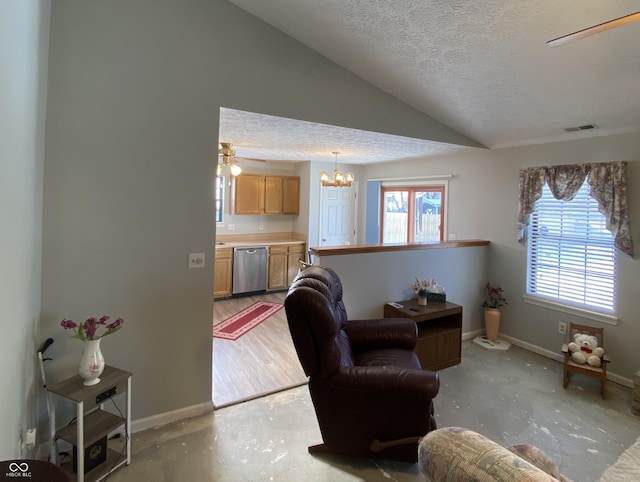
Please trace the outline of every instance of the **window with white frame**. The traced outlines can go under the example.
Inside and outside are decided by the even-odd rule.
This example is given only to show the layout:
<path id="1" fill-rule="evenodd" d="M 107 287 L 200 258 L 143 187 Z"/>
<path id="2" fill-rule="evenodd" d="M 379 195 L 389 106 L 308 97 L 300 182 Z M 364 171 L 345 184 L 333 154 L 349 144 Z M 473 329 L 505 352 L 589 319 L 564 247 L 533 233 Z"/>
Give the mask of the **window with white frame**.
<path id="1" fill-rule="evenodd" d="M 215 217 L 216 223 L 223 223 L 224 199 L 224 176 L 216 176 L 215 181 Z"/>
<path id="2" fill-rule="evenodd" d="M 598 202 L 589 195 L 589 184 L 585 181 L 572 201 L 562 201 L 554 198 L 548 186 L 544 185 L 542 196 L 535 204 L 535 210 L 531 215 L 528 238 L 527 294 L 578 308 L 611 314 L 615 312 L 616 273 L 616 252 L 613 235 L 606 229 L 606 219 L 599 211 Z"/>
<path id="3" fill-rule="evenodd" d="M 418 185 L 392 184 L 388 185 L 383 184 L 381 189 L 380 220 L 380 238 L 383 243 L 403 243 L 443 241 L 445 232 L 445 213 L 446 183 L 429 183 Z"/>

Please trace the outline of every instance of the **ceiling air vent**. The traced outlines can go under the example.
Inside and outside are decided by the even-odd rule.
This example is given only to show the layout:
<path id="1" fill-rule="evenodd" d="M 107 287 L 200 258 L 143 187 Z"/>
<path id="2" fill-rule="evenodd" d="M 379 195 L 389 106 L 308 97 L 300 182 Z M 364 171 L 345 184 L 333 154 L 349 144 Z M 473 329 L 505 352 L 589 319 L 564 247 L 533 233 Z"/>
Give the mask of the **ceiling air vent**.
<path id="1" fill-rule="evenodd" d="M 567 132 L 575 132 L 585 130 L 596 129 L 598 125 L 592 124 L 587 124 L 589 125 L 584 125 L 580 126 L 565 128 L 564 130 Z"/>

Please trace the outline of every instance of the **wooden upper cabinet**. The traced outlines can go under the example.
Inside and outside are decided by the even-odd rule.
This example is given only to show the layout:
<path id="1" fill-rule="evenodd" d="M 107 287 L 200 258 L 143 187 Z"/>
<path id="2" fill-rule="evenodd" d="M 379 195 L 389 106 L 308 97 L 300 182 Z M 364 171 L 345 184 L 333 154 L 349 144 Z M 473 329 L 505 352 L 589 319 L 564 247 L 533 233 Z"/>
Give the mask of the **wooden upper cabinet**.
<path id="1" fill-rule="evenodd" d="M 299 214 L 300 188 L 300 178 L 295 176 L 264 175 L 243 173 L 235 178 L 235 193 L 234 214 Z"/>
<path id="2" fill-rule="evenodd" d="M 300 192 L 300 178 L 294 176 L 282 177 L 282 214 L 299 214 Z"/>
<path id="3" fill-rule="evenodd" d="M 264 176 L 253 174 L 241 174 L 235 177 L 235 191 L 234 214 L 263 214 L 263 192 Z"/>
<path id="4" fill-rule="evenodd" d="M 283 176 L 265 176 L 264 212 L 266 214 L 283 214 Z"/>

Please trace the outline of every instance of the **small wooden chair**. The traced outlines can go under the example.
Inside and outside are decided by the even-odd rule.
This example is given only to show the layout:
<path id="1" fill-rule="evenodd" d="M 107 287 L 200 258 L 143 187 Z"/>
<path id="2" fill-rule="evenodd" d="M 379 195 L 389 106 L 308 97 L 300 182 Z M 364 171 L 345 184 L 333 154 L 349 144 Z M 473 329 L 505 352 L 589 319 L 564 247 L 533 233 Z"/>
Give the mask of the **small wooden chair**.
<path id="1" fill-rule="evenodd" d="M 592 336 L 597 336 L 599 343 L 597 345 L 604 348 L 604 332 L 603 328 L 597 328 L 585 325 L 574 324 L 573 321 L 570 325 L 568 342 L 563 343 L 562 348 L 564 355 L 564 370 L 563 385 L 565 389 L 568 386 L 570 373 L 577 373 L 597 378 L 601 380 L 601 392 L 602 398 L 606 398 L 607 364 L 610 360 L 607 353 L 603 354 L 601 367 L 593 367 L 587 364 L 579 364 L 574 362 L 571 357 L 571 353 L 568 347 L 569 342 L 573 341 L 576 333 L 585 333 Z"/>

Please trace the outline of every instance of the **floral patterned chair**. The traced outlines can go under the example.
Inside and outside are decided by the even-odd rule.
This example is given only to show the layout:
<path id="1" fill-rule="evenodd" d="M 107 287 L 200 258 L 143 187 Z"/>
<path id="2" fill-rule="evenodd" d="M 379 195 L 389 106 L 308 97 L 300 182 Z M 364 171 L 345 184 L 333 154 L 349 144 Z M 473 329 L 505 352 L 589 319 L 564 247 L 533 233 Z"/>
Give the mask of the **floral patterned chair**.
<path id="1" fill-rule="evenodd" d="M 429 482 L 458 482 L 465 481 L 488 482 L 549 482 L 553 481 L 571 482 L 560 473 L 558 467 L 542 450 L 530 445 L 517 445 L 507 449 L 478 433 L 458 427 L 448 427 L 431 431 L 420 440 L 418 451 L 418 461 L 420 470 Z"/>

